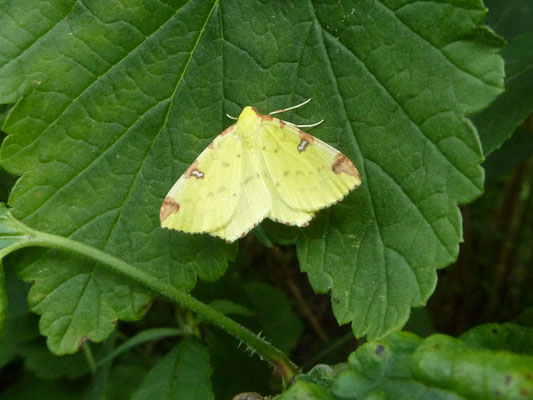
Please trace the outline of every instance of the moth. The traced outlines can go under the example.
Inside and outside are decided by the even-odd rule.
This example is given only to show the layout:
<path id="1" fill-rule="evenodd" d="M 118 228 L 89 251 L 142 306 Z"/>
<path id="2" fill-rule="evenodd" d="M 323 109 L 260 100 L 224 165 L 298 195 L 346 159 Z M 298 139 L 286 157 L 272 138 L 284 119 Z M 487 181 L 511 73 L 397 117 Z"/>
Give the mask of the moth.
<path id="1" fill-rule="evenodd" d="M 307 226 L 317 211 L 342 200 L 345 195 L 360 185 L 361 179 L 357 169 L 347 157 L 334 148 L 298 128 L 318 125 L 316 124 L 298 126 L 276 118 L 271 115 L 302 106 L 310 100 L 296 106 L 262 115 L 254 107 L 246 106 L 235 123 L 218 135 L 188 168 L 169 191 L 160 209 L 160 219 L 162 227 L 190 233 L 208 233 L 231 242 L 243 237 L 267 217 L 275 221 L 294 226 Z"/>

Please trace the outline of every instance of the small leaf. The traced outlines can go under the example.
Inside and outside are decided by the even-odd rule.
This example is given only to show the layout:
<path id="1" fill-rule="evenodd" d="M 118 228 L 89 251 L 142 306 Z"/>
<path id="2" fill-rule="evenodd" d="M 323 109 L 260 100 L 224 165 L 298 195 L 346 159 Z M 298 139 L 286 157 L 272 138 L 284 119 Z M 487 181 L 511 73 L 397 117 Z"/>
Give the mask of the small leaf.
<path id="1" fill-rule="evenodd" d="M 153 342 L 162 339 L 175 336 L 182 336 L 185 334 L 184 330 L 176 328 L 150 328 L 142 331 L 133 336 L 104 356 L 96 363 L 95 367 L 98 367 L 112 360 L 119 355 L 125 352 L 131 348 L 140 344 L 148 342 Z"/>
<path id="2" fill-rule="evenodd" d="M 17 378 L 15 383 L 0 394 L 0 400 L 34 400 L 37 392 L 39 400 L 65 400 L 80 399 L 84 398 L 83 389 L 82 385 L 73 385 L 72 383 L 59 380 L 49 381 L 42 381 L 30 374 L 25 374 Z"/>
<path id="3" fill-rule="evenodd" d="M 0 340 L 0 369 L 6 365 L 16 357 L 20 355 L 20 351 L 24 344 L 29 342 L 39 336 L 38 327 L 38 320 L 35 315 L 29 312 L 27 304 L 27 294 L 30 286 L 16 278 L 11 268 L 8 268 L 5 272 L 5 285 L 7 293 L 7 310 L 5 324 L 5 334 Z"/>
<path id="4" fill-rule="evenodd" d="M 533 140 L 531 140 L 533 133 L 533 118 L 530 123 L 526 122 L 515 130 L 510 138 L 504 142 L 498 150 L 490 153 L 483 164 L 486 172 L 486 182 L 491 183 L 502 177 L 521 164 L 533 154 Z"/>
<path id="5" fill-rule="evenodd" d="M 285 294 L 278 289 L 262 283 L 256 282 L 246 283 L 244 287 L 261 325 L 261 332 L 271 343 L 283 351 L 287 353 L 295 347 L 299 340 L 303 330 L 303 322 L 293 313 L 291 303 Z"/>
<path id="6" fill-rule="evenodd" d="M 460 339 L 470 347 L 475 348 L 483 348 L 497 351 L 504 350 L 520 354 L 533 356 L 533 327 L 524 327 L 513 323 L 497 324 L 494 323 L 490 324 L 485 324 L 471 329 L 460 336 Z"/>
<path id="7" fill-rule="evenodd" d="M 230 399 L 234 396 L 244 391 L 251 392 L 266 393 L 270 390 L 269 383 L 272 376 L 272 370 L 263 362 L 257 357 L 251 357 L 245 346 L 244 346 L 235 339 L 220 330 L 209 329 L 206 334 L 206 340 L 211 358 L 211 363 L 213 367 L 213 372 L 212 381 L 216 399 Z"/>
<path id="8" fill-rule="evenodd" d="M 479 132 L 483 147 L 484 154 L 489 155 L 496 149 L 501 147 L 504 142 L 509 139 L 515 130 L 533 111 L 533 45 L 533 32 L 521 35 L 510 41 L 502 52 L 506 65 L 505 93 L 498 97 L 495 102 L 474 117 L 474 122 Z M 529 15 L 533 18 L 533 7 Z"/>
<path id="9" fill-rule="evenodd" d="M 229 300 L 216 300 L 209 303 L 210 306 L 221 313 L 225 315 L 233 314 L 234 315 L 249 316 L 253 316 L 255 313 L 248 308 L 242 305 Z"/>
<path id="10" fill-rule="evenodd" d="M 59 357 L 51 353 L 43 340 L 34 340 L 33 342 L 24 344 L 19 350 L 19 354 L 23 357 L 26 370 L 31 371 L 38 379 L 51 380 L 66 377 L 73 379 L 81 377 L 89 372 L 89 366 L 83 352 L 79 352 L 73 355 L 68 355 Z"/>
<path id="11" fill-rule="evenodd" d="M 209 361 L 209 355 L 205 347 L 196 340 L 192 338 L 186 338 L 177 345 L 173 350 L 157 363 L 149 373 L 136 391 L 132 398 L 133 400 L 156 399 L 174 399 L 207 400 L 214 399 L 210 381 L 211 369 Z"/>
<path id="12" fill-rule="evenodd" d="M 334 400 L 338 399 L 326 389 L 319 385 L 310 382 L 298 381 L 291 386 L 288 390 L 281 395 L 274 398 L 276 400 Z"/>

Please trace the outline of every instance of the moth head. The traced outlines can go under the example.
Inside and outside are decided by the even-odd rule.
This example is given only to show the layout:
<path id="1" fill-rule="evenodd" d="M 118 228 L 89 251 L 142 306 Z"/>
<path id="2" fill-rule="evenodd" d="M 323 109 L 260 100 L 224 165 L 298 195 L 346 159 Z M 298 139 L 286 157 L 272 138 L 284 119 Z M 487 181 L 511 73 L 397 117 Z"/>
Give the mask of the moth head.
<path id="1" fill-rule="evenodd" d="M 257 110 L 253 107 L 248 106 L 243 109 L 240 115 L 237 122 L 237 126 L 240 132 L 252 132 L 256 130 L 261 121 L 258 114 Z"/>

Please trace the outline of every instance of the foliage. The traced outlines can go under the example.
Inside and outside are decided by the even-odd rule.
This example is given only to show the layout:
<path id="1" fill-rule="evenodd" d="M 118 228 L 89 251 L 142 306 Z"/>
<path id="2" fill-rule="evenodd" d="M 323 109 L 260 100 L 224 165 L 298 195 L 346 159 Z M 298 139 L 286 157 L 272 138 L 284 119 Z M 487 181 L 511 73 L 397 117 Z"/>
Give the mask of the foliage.
<path id="1" fill-rule="evenodd" d="M 528 284 L 532 279 L 533 171 L 531 167 L 533 90 L 531 39 L 533 10 L 530 0 L 485 0 L 488 12 L 481 0 L 391 0 L 279 2 L 231 0 L 103 1 L 54 0 L 37 2 L 8 0 L 0 5 L 0 117 L 6 134 L 0 154 L 3 169 L 0 193 L 10 206 L 0 205 L 0 322 L 5 337 L 0 342 L 1 398 L 28 399 L 38 389 L 44 398 L 133 399 L 168 397 L 197 399 L 230 398 L 238 392 L 281 393 L 296 370 L 285 354 L 312 370 L 299 376 L 278 399 L 386 399 L 395 397 L 448 399 L 527 398 L 531 395 L 533 320 L 527 310 L 533 303 Z M 326 120 L 311 133 L 349 155 L 361 173 L 363 185 L 337 205 L 319 213 L 308 228 L 296 229 L 268 222 L 232 246 L 212 237 L 161 230 L 158 210 L 168 189 L 212 139 L 230 123 L 225 114 L 237 115 L 246 104 L 265 112 L 296 104 L 308 98 L 313 102 L 282 117 L 298 124 Z M 516 319 L 520 324 L 473 325 Z M 398 331 L 405 326 L 419 335 Z"/>

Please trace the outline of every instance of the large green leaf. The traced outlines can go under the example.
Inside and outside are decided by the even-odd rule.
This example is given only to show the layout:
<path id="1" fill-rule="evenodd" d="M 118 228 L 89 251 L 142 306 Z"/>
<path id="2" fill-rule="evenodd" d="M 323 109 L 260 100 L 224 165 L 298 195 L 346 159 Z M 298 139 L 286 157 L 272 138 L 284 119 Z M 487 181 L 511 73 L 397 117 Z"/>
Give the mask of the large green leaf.
<path id="1" fill-rule="evenodd" d="M 423 399 L 448 400 L 491 399 L 529 399 L 533 390 L 533 383 L 531 376 L 533 357 L 507 351 L 501 351 L 492 344 L 473 339 L 484 335 L 478 328 L 476 332 L 467 332 L 463 337 L 471 337 L 465 341 L 442 335 L 435 335 L 422 339 L 415 335 L 402 332 L 391 334 L 382 341 L 366 343 L 349 356 L 347 365 L 338 366 L 336 370 L 326 366 L 318 366 L 308 373 L 297 378 L 301 383 L 297 389 L 289 390 L 278 399 L 293 399 L 292 393 L 306 393 L 308 400 L 321 399 L 317 385 L 335 399 L 378 399 L 382 400 Z M 506 332 L 506 338 L 515 343 L 522 341 L 525 336 L 529 336 L 527 340 L 531 340 L 532 334 L 524 328 L 493 324 L 488 328 Z M 478 327 L 484 332 L 488 329 Z"/>
<path id="2" fill-rule="evenodd" d="M 1 3 L 0 101 L 12 102 L 23 97 L 12 111 L 4 127 L 9 134 L 1 150 L 2 165 L 11 172 L 22 175 L 9 198 L 16 217 L 35 228 L 70 237 L 107 251 L 187 291 L 194 285 L 197 276 L 210 280 L 219 277 L 236 249 L 216 239 L 160 230 L 158 209 L 167 190 L 212 138 L 230 124 L 224 113 L 237 115 L 244 105 L 254 105 L 264 112 L 313 98 L 309 106 L 284 118 L 297 122 L 326 120 L 312 133 L 335 146 L 352 158 L 362 174 L 363 185 L 340 204 L 319 214 L 309 228 L 300 231 L 297 247 L 301 265 L 317 292 L 331 291 L 335 315 L 340 323 L 352 322 L 356 335 L 381 336 L 401 326 L 408 317 L 410 307 L 424 304 L 436 284 L 436 270 L 455 260 L 461 238 L 461 221 L 457 204 L 470 201 L 482 192 L 481 150 L 474 128 L 464 116 L 485 107 L 502 89 L 503 61 L 495 54 L 502 41 L 481 25 L 486 11 L 479 0 L 414 1 L 396 0 L 269 2 L 234 0 L 169 0 L 165 2 L 51 1 L 34 8 L 29 0 Z M 100 342 L 112 331 L 114 320 L 140 318 L 152 295 L 89 261 L 51 251 L 31 251 L 18 260 L 22 278 L 35 282 L 29 297 L 32 309 L 42 315 L 40 327 L 54 353 L 74 352 L 85 337 Z"/>
<path id="3" fill-rule="evenodd" d="M 154 5 L 150 2 L 131 4 L 129 8 L 105 1 L 94 1 L 87 4 L 73 3 L 60 14 L 58 4 L 50 5 L 54 13 L 42 12 L 41 18 L 49 23 L 26 43 L 27 50 L 11 57 L 0 72 L 9 83 L 18 80 L 24 94 L 31 83 L 39 84 L 11 113 L 5 128 L 11 134 L 4 143 L 2 153 L 3 165 L 12 172 L 25 175 L 14 188 L 10 200 L 16 215 L 29 225 L 89 243 L 124 259 L 185 290 L 193 288 L 197 274 L 206 279 L 214 279 L 222 274 L 235 249 L 216 239 L 171 233 L 158 228 L 159 204 L 172 182 L 195 155 L 195 147 L 207 145 L 212 130 L 222 130 L 222 103 L 219 98 L 222 82 L 218 64 L 204 61 L 220 56 L 219 17 L 213 14 L 218 8 L 214 2 L 178 2 Z M 22 278 L 36 282 L 28 296 L 32 310 L 43 314 L 40 327 L 53 351 L 60 354 L 74 352 L 85 337 L 100 342 L 111 332 L 117 319 L 139 319 L 151 297 L 144 289 L 85 260 L 51 251 L 33 251 L 20 261 Z M 9 37 L 19 35 L 17 28 L 32 24 L 16 18 L 33 3 L 15 2 L 1 5 L 10 12 L 1 16 L 13 30 Z"/>

